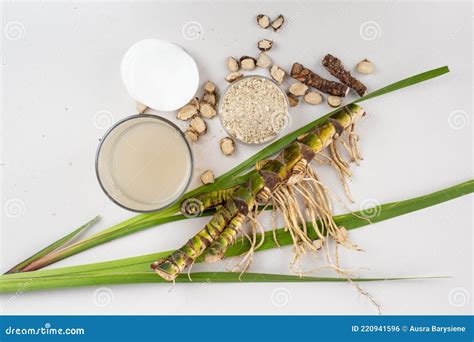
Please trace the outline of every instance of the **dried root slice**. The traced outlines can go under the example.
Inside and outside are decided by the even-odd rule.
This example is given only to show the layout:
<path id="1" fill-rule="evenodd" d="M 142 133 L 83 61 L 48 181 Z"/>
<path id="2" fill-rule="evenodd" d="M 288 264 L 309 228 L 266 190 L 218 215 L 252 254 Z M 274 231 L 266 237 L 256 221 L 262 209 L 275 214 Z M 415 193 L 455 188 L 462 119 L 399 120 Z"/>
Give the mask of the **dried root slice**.
<path id="1" fill-rule="evenodd" d="M 255 58 L 247 56 L 244 56 L 240 58 L 240 65 L 243 70 L 250 71 L 255 69 L 256 67 L 256 62 Z"/>
<path id="2" fill-rule="evenodd" d="M 210 184 L 214 183 L 214 175 L 212 171 L 210 170 L 206 170 L 201 176 L 201 182 L 204 184 Z"/>
<path id="3" fill-rule="evenodd" d="M 204 103 L 207 103 L 213 106 L 215 106 L 217 102 L 217 94 L 215 93 L 205 93 L 203 96 L 202 100 L 201 105 Z"/>
<path id="4" fill-rule="evenodd" d="M 268 39 L 265 39 L 258 41 L 257 46 L 259 50 L 264 51 L 268 51 L 272 48 L 273 44 L 273 41 Z"/>
<path id="5" fill-rule="evenodd" d="M 325 93 L 336 96 L 344 97 L 348 93 L 349 89 L 347 85 L 340 83 L 328 80 L 321 77 L 299 63 L 294 63 L 291 70 L 290 75 L 295 79 L 311 87 L 313 87 Z"/>
<path id="6" fill-rule="evenodd" d="M 198 112 L 200 108 L 200 101 L 198 97 L 196 97 L 192 99 L 188 104 L 193 105 L 197 108 Z"/>
<path id="7" fill-rule="evenodd" d="M 206 102 L 203 102 L 200 107 L 200 115 L 203 117 L 207 119 L 210 119 L 217 115 L 217 114 L 216 110 L 214 106 Z"/>
<path id="8" fill-rule="evenodd" d="M 195 132 L 199 135 L 202 135 L 206 133 L 207 131 L 207 126 L 205 122 L 201 117 L 197 116 L 190 121 L 190 125 Z"/>
<path id="9" fill-rule="evenodd" d="M 364 59 L 358 63 L 356 68 L 359 73 L 365 74 L 369 74 L 373 72 L 374 68 L 372 62 L 367 59 Z"/>
<path id="10" fill-rule="evenodd" d="M 262 14 L 258 14 L 256 19 L 259 26 L 264 29 L 268 28 L 270 25 L 270 18 L 266 15 Z"/>
<path id="11" fill-rule="evenodd" d="M 290 86 L 289 91 L 292 94 L 296 96 L 301 96 L 305 94 L 308 89 L 308 86 L 300 82 L 295 82 L 297 83 L 294 83 Z"/>
<path id="12" fill-rule="evenodd" d="M 235 150 L 235 144 L 234 140 L 229 137 L 225 137 L 220 140 L 219 143 L 221 151 L 226 155 L 229 156 L 233 154 Z"/>
<path id="13" fill-rule="evenodd" d="M 284 16 L 280 14 L 276 19 L 271 22 L 271 26 L 275 32 L 279 30 L 283 25 L 285 21 L 285 20 Z"/>
<path id="14" fill-rule="evenodd" d="M 328 96 L 327 101 L 328 104 L 332 107 L 339 107 L 342 103 L 342 98 L 337 96 Z"/>
<path id="15" fill-rule="evenodd" d="M 225 77 L 225 79 L 226 81 L 230 83 L 231 83 L 243 77 L 243 74 L 239 72 L 233 72 L 229 74 Z"/>
<path id="16" fill-rule="evenodd" d="M 345 69 L 341 61 L 336 57 L 328 53 L 324 58 L 322 62 L 323 66 L 335 77 L 343 83 L 356 91 L 360 96 L 364 96 L 367 91 L 367 87 L 361 82 L 352 76 L 350 72 Z"/>
<path id="17" fill-rule="evenodd" d="M 203 86 L 203 88 L 206 93 L 215 94 L 217 92 L 217 88 L 215 84 L 211 81 L 207 81 Z"/>
<path id="18" fill-rule="evenodd" d="M 261 52 L 257 58 L 257 62 L 256 63 L 258 67 L 264 68 L 268 68 L 271 66 L 272 62 L 271 60 L 265 52 Z"/>
<path id="19" fill-rule="evenodd" d="M 189 105 L 186 105 L 179 110 L 177 114 L 177 119 L 185 121 L 190 119 L 192 118 L 198 114 L 198 107 L 192 104 L 187 104 Z"/>
<path id="20" fill-rule="evenodd" d="M 270 70 L 270 74 L 271 76 L 277 83 L 281 85 L 283 83 L 285 76 L 285 71 L 276 65 L 273 65 L 271 69 Z"/>
<path id="21" fill-rule="evenodd" d="M 321 94 L 317 92 L 310 91 L 306 93 L 303 98 L 305 102 L 305 103 L 309 104 L 314 105 L 320 104 L 322 102 L 323 98 Z"/>
<path id="22" fill-rule="evenodd" d="M 198 142 L 199 138 L 199 134 L 191 127 L 190 127 L 185 131 L 185 135 L 191 142 L 195 143 Z"/>
<path id="23" fill-rule="evenodd" d="M 240 69 L 240 65 L 238 60 L 233 57 L 228 57 L 227 62 L 227 67 L 228 69 L 231 73 L 236 72 Z"/>
<path id="24" fill-rule="evenodd" d="M 295 95 L 290 92 L 288 92 L 287 95 L 289 103 L 290 106 L 293 107 L 297 106 L 299 102 L 299 98 Z"/>
<path id="25" fill-rule="evenodd" d="M 139 114 L 143 114 L 149 107 L 148 107 L 142 103 L 138 102 L 137 101 L 136 108 Z"/>

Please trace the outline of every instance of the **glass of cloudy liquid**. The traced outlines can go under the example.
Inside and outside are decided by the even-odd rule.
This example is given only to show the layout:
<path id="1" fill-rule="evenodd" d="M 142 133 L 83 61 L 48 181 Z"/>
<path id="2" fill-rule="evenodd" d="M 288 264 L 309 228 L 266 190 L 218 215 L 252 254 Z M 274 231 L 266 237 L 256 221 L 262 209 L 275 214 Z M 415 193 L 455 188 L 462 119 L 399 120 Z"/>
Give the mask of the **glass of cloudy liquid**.
<path id="1" fill-rule="evenodd" d="M 189 184 L 192 175 L 193 161 L 191 149 L 182 132 L 171 122 L 161 117 L 145 114 L 131 116 L 118 122 L 106 133 L 99 146 L 96 157 L 96 172 L 100 185 L 105 193 L 113 202 L 126 209 L 139 212 L 147 212 L 159 210 L 175 202 L 184 192 Z"/>

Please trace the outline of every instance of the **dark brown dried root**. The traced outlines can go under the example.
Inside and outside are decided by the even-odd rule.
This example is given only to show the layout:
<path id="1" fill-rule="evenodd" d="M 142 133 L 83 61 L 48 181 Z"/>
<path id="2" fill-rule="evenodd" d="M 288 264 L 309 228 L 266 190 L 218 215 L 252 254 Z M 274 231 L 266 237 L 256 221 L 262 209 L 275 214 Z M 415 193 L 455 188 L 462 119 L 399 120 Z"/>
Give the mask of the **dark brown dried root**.
<path id="1" fill-rule="evenodd" d="M 335 77 L 343 83 L 355 90 L 360 96 L 364 96 L 367 91 L 367 87 L 361 82 L 352 76 L 350 72 L 345 69 L 341 61 L 337 58 L 330 54 L 327 54 L 324 58 L 322 62 L 323 66 Z"/>
<path id="2" fill-rule="evenodd" d="M 294 63 L 291 70 L 290 74 L 293 78 L 298 80 L 309 86 L 313 87 L 325 93 L 336 96 L 343 97 L 348 93 L 349 87 L 344 84 L 328 80 L 321 77 L 299 63 Z"/>

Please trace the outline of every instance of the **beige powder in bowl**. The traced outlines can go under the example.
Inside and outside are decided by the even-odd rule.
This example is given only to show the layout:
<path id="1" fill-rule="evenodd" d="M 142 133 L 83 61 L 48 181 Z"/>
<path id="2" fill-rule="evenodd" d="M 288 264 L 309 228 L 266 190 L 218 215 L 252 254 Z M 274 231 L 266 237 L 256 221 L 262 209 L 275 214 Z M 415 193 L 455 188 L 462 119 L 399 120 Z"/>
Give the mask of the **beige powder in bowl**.
<path id="1" fill-rule="evenodd" d="M 252 144 L 259 144 L 267 142 L 271 140 L 277 136 L 289 122 L 289 112 L 288 101 L 285 93 L 271 80 L 265 77 L 259 76 L 247 76 L 231 84 L 224 94 L 220 102 L 219 111 L 220 118 L 223 126 L 232 137 L 245 143 Z"/>

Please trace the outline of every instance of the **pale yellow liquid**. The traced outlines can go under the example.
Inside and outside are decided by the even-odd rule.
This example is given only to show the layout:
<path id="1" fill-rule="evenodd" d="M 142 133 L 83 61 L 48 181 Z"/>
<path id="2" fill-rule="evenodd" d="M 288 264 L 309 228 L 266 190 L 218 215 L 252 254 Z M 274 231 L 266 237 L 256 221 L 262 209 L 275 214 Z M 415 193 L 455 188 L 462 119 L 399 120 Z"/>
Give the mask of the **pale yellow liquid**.
<path id="1" fill-rule="evenodd" d="M 188 146 L 183 137 L 176 129 L 164 122 L 151 118 L 146 118 L 137 120 L 131 119 L 127 127 L 119 127 L 117 134 L 107 136 L 107 149 L 101 152 L 108 161 L 103 164 L 108 172 L 108 184 L 103 183 L 104 187 L 115 200 L 124 206 L 136 210 L 151 210 L 160 208 L 174 201 L 185 189 L 190 179 L 192 159 Z"/>

